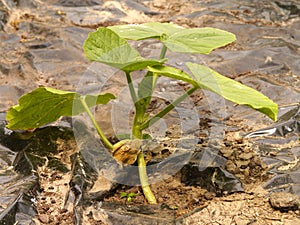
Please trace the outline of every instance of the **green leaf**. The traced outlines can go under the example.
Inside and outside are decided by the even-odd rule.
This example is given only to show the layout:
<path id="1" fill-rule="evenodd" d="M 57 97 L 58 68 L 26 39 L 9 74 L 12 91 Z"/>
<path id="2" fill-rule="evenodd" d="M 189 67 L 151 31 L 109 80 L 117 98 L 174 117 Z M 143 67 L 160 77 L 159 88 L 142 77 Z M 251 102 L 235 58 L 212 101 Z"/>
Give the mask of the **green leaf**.
<path id="1" fill-rule="evenodd" d="M 126 192 L 121 192 L 120 194 L 120 198 L 122 198 L 126 197 L 127 199 L 127 195 L 128 196 Z"/>
<path id="2" fill-rule="evenodd" d="M 128 194 L 128 197 L 132 198 L 136 196 L 137 194 L 132 192 Z"/>
<path id="3" fill-rule="evenodd" d="M 40 87 L 29 93 L 22 96 L 19 100 L 19 104 L 12 107 L 8 110 L 6 117 L 8 123 L 7 127 L 10 129 L 24 129 L 36 128 L 51 122 L 56 121 L 59 117 L 64 116 L 73 116 L 81 113 L 85 111 L 85 110 L 80 101 L 80 95 L 75 92 L 64 91 L 51 88 L 47 87 Z M 90 107 L 100 104 L 107 104 L 111 99 L 115 99 L 115 96 L 109 93 L 105 94 L 93 95 L 88 95 L 84 96 L 87 104 Z"/>
<path id="4" fill-rule="evenodd" d="M 160 60 L 150 59 L 146 59 L 141 56 L 135 49 L 131 47 L 125 39 L 120 37 L 116 33 L 111 30 L 107 28 L 98 28 L 96 32 L 91 32 L 86 40 L 85 40 L 83 48 L 86 56 L 89 60 L 103 63 L 124 71 L 129 71 L 140 70 L 152 65 L 160 65 L 164 63 L 167 59 Z"/>
<path id="5" fill-rule="evenodd" d="M 121 37 L 126 39 L 135 40 L 141 40 L 151 38 L 155 38 L 159 39 L 166 45 L 168 49 L 174 52 L 192 53 L 209 54 L 213 50 L 220 47 L 224 46 L 236 40 L 235 35 L 229 32 L 219 29 L 207 27 L 203 28 L 194 28 L 188 29 L 171 23 L 167 23 L 152 22 L 148 23 L 140 24 L 135 24 L 112 26 L 108 28 L 115 32 Z"/>
<path id="6" fill-rule="evenodd" d="M 162 66 L 156 66 L 152 67 L 148 67 L 148 70 L 154 73 L 161 75 L 177 80 L 181 80 L 194 85 L 194 86 L 198 86 L 198 83 L 190 75 L 183 71 L 175 68 L 174 67 Z"/>
<path id="7" fill-rule="evenodd" d="M 275 121 L 276 121 L 278 112 L 278 105 L 266 96 L 259 92 L 232 79 L 228 78 L 205 66 L 194 63 L 187 62 L 186 64 L 192 73 L 195 77 L 195 79 L 200 87 L 211 91 L 220 95 L 224 98 L 235 103 L 248 106 L 263 113 Z"/>
<path id="8" fill-rule="evenodd" d="M 229 32 L 223 30 L 212 28 L 206 27 L 208 28 L 200 28 L 184 29 L 169 36 L 161 41 L 167 46 L 167 48 L 174 52 L 192 53 L 209 54 L 213 50 L 220 47 L 224 46 L 236 40 L 235 35 Z"/>
<path id="9" fill-rule="evenodd" d="M 181 31 L 186 28 L 184 28 L 175 24 L 169 23 L 150 22 L 148 23 L 140 24 L 136 24 L 120 25 L 107 27 L 117 33 L 120 37 L 131 40 L 141 40 L 151 38 L 156 38 L 158 39 L 165 34 L 168 36 Z"/>
<path id="10" fill-rule="evenodd" d="M 248 106 L 265 114 L 275 121 L 277 117 L 278 109 L 278 105 L 261 93 L 251 88 L 231 79 L 221 75 L 215 71 L 207 67 L 197 64 L 188 62 L 187 65 L 190 70 L 195 77 L 195 79 L 188 74 L 178 69 L 171 67 L 162 66 L 148 67 L 149 71 L 161 75 L 171 78 L 184 81 L 189 83 L 194 86 L 209 90 L 213 92 L 218 94 L 224 98 L 235 103 Z"/>

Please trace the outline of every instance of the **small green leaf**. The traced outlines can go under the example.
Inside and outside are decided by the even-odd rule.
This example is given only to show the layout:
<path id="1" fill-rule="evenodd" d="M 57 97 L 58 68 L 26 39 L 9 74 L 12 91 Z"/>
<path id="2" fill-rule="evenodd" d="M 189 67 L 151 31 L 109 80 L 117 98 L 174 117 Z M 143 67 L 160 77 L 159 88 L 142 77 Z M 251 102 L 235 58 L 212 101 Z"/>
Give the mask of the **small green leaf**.
<path id="1" fill-rule="evenodd" d="M 125 192 L 121 192 L 120 194 L 120 198 L 122 198 L 126 197 L 127 199 L 127 193 Z"/>
<path id="2" fill-rule="evenodd" d="M 98 28 L 96 32 L 91 32 L 86 40 L 85 40 L 83 48 L 87 58 L 92 61 L 95 61 L 103 63 L 124 71 L 131 71 L 140 70 L 145 68 L 150 65 L 160 65 L 164 63 L 167 59 L 160 60 L 150 59 L 146 59 L 141 56 L 137 51 L 128 44 L 126 40 L 111 30 L 107 28 Z"/>
<path id="3" fill-rule="evenodd" d="M 183 27 L 170 23 L 148 22 L 150 23 L 138 24 L 120 25 L 107 27 L 117 33 L 120 37 L 131 40 L 141 40 L 151 38 L 155 38 L 159 39 L 163 34 L 171 35 L 184 29 Z"/>
<path id="4" fill-rule="evenodd" d="M 126 201 L 129 203 L 131 203 L 132 199 L 138 194 L 132 192 L 127 194 L 126 192 L 121 192 L 120 194 L 120 198 L 126 198 Z"/>
<path id="5" fill-rule="evenodd" d="M 232 79 L 228 78 L 205 66 L 194 63 L 187 62 L 186 64 L 192 73 L 195 77 L 195 79 L 200 87 L 211 91 L 218 94 L 224 98 L 235 103 L 248 106 L 263 113 L 275 121 L 277 118 L 278 108 L 277 104 L 270 99 L 266 96 L 259 92 Z"/>
<path id="6" fill-rule="evenodd" d="M 169 49 L 174 52 L 192 53 L 209 54 L 213 50 L 220 47 L 224 46 L 236 40 L 235 35 L 229 32 L 220 29 L 205 27 L 207 28 L 199 28 L 185 29 L 175 33 L 164 39 L 162 41 L 167 47 Z"/>
<path id="7" fill-rule="evenodd" d="M 127 195 L 127 196 L 131 198 L 135 197 L 137 194 L 132 192 Z"/>
<path id="8" fill-rule="evenodd" d="M 85 111 L 85 110 L 80 101 L 80 96 L 77 92 L 64 91 L 51 88 L 47 87 L 40 87 L 29 93 L 22 96 L 19 100 L 19 104 L 12 107 L 8 110 L 6 117 L 8 123 L 7 127 L 11 129 L 24 129 L 36 128 L 49 123 L 56 121 L 59 117 L 64 116 L 71 116 L 79 114 Z M 91 107 L 100 104 L 107 104 L 111 99 L 115 99 L 115 96 L 109 93 L 105 94 L 93 95 L 86 95 L 85 100 L 88 106 Z"/>

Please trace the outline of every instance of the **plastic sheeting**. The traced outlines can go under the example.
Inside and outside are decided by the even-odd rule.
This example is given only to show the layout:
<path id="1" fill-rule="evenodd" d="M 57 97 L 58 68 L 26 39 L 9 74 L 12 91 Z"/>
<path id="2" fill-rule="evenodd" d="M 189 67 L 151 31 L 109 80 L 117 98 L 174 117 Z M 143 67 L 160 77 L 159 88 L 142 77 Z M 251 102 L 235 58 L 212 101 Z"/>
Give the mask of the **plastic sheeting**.
<path id="1" fill-rule="evenodd" d="M 269 172 L 274 176 L 265 184 L 265 188 L 271 191 L 285 191 L 300 195 L 300 162 L 299 164 L 300 152 L 300 104 L 296 104 L 293 106 L 281 108 L 281 111 L 285 111 L 285 112 L 274 125 L 247 134 L 246 137 L 253 139 L 257 146 L 261 155 L 270 168 Z"/>

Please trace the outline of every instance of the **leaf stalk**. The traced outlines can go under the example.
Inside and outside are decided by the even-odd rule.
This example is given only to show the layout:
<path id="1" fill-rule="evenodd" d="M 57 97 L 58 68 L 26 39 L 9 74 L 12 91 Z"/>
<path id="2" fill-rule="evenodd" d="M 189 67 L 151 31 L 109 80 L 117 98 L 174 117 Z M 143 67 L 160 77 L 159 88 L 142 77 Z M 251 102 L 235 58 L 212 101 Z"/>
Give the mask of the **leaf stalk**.
<path id="1" fill-rule="evenodd" d="M 166 53 L 167 51 L 167 47 L 165 45 L 164 43 L 160 54 L 159 59 L 161 59 L 165 58 Z"/>
<path id="2" fill-rule="evenodd" d="M 135 90 L 134 87 L 130 73 L 130 72 L 127 71 L 125 72 L 126 76 L 128 85 L 132 99 L 134 103 L 135 104 L 138 100 L 138 98 Z"/>
<path id="3" fill-rule="evenodd" d="M 97 132 L 104 143 L 109 149 L 113 149 L 113 145 L 111 143 L 106 137 L 99 126 L 89 107 L 88 106 L 85 101 L 85 97 L 83 96 L 80 97 L 80 102 L 81 102 L 84 108 L 92 122 L 97 131 Z"/>
<path id="4" fill-rule="evenodd" d="M 144 123 L 140 125 L 140 129 L 143 130 L 147 128 L 155 123 L 160 119 L 163 117 L 173 109 L 181 102 L 187 97 L 190 95 L 200 87 L 194 86 L 192 88 L 188 89 L 185 93 L 180 96 L 170 104 L 163 109 L 148 120 Z"/>

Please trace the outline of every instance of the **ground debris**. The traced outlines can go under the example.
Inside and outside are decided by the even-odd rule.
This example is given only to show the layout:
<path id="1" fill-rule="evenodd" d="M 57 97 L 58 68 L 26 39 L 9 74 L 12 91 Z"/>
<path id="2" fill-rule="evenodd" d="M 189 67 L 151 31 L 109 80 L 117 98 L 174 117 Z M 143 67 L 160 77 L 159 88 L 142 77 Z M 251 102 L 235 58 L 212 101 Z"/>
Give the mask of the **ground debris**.
<path id="1" fill-rule="evenodd" d="M 194 213 L 183 219 L 183 224 L 187 225 L 206 224 L 232 224 L 236 225 L 249 224 L 253 224 L 257 225 L 262 224 L 278 225 L 289 224 L 299 224 L 300 220 L 296 217 L 295 213 L 282 213 L 278 211 L 274 211 L 268 202 L 268 199 L 264 195 L 264 191 L 260 192 L 255 193 L 236 193 L 230 196 L 225 196 L 220 198 L 216 198 L 210 202 L 208 206 L 200 211 Z M 299 217 L 299 211 L 298 214 Z"/>
<path id="2" fill-rule="evenodd" d="M 39 177 L 39 181 L 41 192 L 37 197 L 37 217 L 33 219 L 37 225 L 42 224 L 55 225 L 62 224 L 66 225 L 70 225 L 74 223 L 74 204 L 67 201 L 70 190 L 70 186 L 69 185 L 72 175 L 71 171 L 65 172 L 58 171 L 57 169 L 50 168 L 48 164 L 48 160 L 46 157 L 46 164 L 36 169 Z M 69 140 L 57 139 L 57 145 L 58 153 L 54 157 L 60 160 L 67 167 L 71 168 L 70 155 L 76 151 L 77 149 L 72 141 L 73 140 Z"/>
<path id="3" fill-rule="evenodd" d="M 42 191 L 37 198 L 37 209 L 38 213 L 37 218 L 34 219 L 37 224 L 47 224 L 51 225 L 62 224 L 73 224 L 73 206 L 69 207 L 65 205 L 67 198 L 69 190 L 69 184 L 71 177 L 71 173 L 63 173 L 47 168 L 40 168 L 38 172 L 40 176 L 40 186 Z M 57 177 L 54 180 L 53 177 Z"/>
<path id="4" fill-rule="evenodd" d="M 299 208 L 300 201 L 299 196 L 286 192 L 274 192 L 273 194 L 272 192 L 269 198 L 271 206 L 275 209 L 277 209 L 281 211 L 296 210 Z"/>

